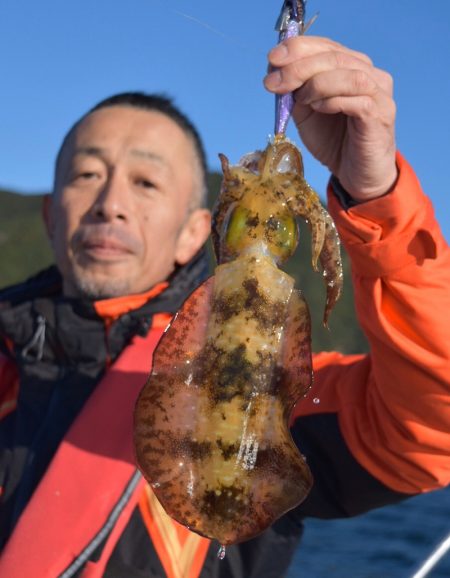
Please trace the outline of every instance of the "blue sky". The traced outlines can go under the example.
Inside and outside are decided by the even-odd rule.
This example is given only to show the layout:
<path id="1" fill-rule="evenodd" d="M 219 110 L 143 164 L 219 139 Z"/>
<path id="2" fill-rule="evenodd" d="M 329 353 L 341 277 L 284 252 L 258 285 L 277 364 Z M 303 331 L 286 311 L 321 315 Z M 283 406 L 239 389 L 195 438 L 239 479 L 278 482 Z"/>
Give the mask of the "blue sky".
<path id="1" fill-rule="evenodd" d="M 188 0 L 79 0 L 75 2 L 2 0 L 0 10 L 0 186 L 28 193 L 47 191 L 51 186 L 54 156 L 64 134 L 73 121 L 97 101 L 117 91 L 136 90 L 164 92 L 174 97 L 178 105 L 193 118 L 204 138 L 211 169 L 219 168 L 217 153 L 224 152 L 235 163 L 243 153 L 264 146 L 273 128 L 274 100 L 262 87 L 267 52 L 276 42 L 274 24 L 281 5 L 280 1 L 260 2 Z M 450 204 L 448 190 L 450 159 L 450 3 L 446 0 L 378 0 L 374 2 L 355 0 L 308 0 L 308 14 L 321 13 L 310 33 L 330 37 L 370 55 L 376 64 L 394 74 L 398 113 L 397 136 L 398 147 L 413 165 L 426 191 L 432 199 L 446 238 L 450 240 Z M 305 155 L 306 177 L 322 195 L 328 176 L 327 171 L 309 156 Z M 299 142 L 291 127 L 289 135 Z"/>

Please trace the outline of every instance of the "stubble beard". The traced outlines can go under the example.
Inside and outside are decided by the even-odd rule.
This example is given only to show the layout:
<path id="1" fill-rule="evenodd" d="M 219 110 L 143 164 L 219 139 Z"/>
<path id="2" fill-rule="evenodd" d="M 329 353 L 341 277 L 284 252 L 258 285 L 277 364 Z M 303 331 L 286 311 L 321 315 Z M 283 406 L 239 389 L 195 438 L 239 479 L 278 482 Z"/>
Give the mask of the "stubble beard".
<path id="1" fill-rule="evenodd" d="M 109 278 L 105 276 L 100 277 L 96 275 L 89 274 L 85 270 L 81 271 L 76 268 L 73 273 L 71 281 L 72 289 L 71 293 L 82 299 L 86 299 L 91 301 L 95 301 L 124 296 L 130 294 L 130 281 L 127 277 L 115 278 Z"/>

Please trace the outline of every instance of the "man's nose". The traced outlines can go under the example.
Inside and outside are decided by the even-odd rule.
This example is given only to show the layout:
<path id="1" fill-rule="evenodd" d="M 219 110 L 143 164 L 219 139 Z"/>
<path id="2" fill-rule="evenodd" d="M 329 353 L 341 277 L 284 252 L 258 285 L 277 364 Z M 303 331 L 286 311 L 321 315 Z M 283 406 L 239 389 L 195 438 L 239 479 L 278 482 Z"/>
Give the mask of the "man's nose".
<path id="1" fill-rule="evenodd" d="M 127 203 L 126 184 L 119 175 L 112 174 L 98 192 L 98 195 L 92 209 L 92 214 L 98 219 L 107 221 L 122 220 L 127 220 L 128 210 Z"/>

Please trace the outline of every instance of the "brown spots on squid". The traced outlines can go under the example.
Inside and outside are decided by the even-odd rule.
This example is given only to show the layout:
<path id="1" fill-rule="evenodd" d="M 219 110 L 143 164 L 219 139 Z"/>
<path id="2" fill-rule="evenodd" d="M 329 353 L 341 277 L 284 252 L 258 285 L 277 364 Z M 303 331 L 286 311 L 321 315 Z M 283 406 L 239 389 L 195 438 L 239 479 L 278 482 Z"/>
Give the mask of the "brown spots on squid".
<path id="1" fill-rule="evenodd" d="M 250 229 L 255 228 L 259 225 L 260 221 L 258 214 L 254 213 L 256 214 L 249 214 L 249 215 L 246 220 L 246 224 Z"/>
<path id="2" fill-rule="evenodd" d="M 180 438 L 173 437 L 170 441 L 169 446 L 169 450 L 177 457 L 183 457 L 188 456 L 195 461 L 202 461 L 211 455 L 213 445 L 211 441 L 199 440 L 192 439 L 192 435 L 190 436 L 185 435 L 184 437 Z"/>
<path id="3" fill-rule="evenodd" d="M 212 343 L 208 343 L 202 353 L 193 363 L 196 380 L 206 386 L 209 398 L 213 404 L 230 401 L 236 396 L 240 396 L 244 400 L 250 400 L 255 392 L 270 392 L 277 381 L 272 380 L 273 369 L 275 362 L 274 356 L 268 352 L 257 352 L 257 363 L 253 363 L 248 360 L 246 350 L 246 345 L 242 344 L 227 352 L 217 347 Z"/>
<path id="4" fill-rule="evenodd" d="M 226 486 L 222 485 L 212 490 L 207 490 L 202 497 L 200 511 L 206 516 L 210 518 L 216 518 L 233 519 L 234 523 L 239 523 L 239 519 L 247 515 L 248 511 L 252 509 L 252 502 L 247 498 L 243 498 L 242 488 L 238 486 Z"/>
<path id="5" fill-rule="evenodd" d="M 259 291 L 259 280 L 255 277 L 249 277 L 242 282 L 242 291 L 235 291 L 231 294 L 227 293 L 219 293 L 213 303 L 212 312 L 216 314 L 218 324 L 226 322 L 231 318 L 240 314 L 244 309 L 249 319 L 254 319 L 257 323 L 261 331 L 267 332 L 276 327 L 282 326 L 286 315 L 286 307 L 284 303 L 274 300 L 269 300 L 263 293 Z"/>
<path id="6" fill-rule="evenodd" d="M 216 444 L 222 455 L 224 460 L 227 461 L 233 458 L 235 458 L 238 453 L 239 449 L 239 443 L 230 443 L 224 442 L 222 438 L 218 438 L 216 441 Z"/>

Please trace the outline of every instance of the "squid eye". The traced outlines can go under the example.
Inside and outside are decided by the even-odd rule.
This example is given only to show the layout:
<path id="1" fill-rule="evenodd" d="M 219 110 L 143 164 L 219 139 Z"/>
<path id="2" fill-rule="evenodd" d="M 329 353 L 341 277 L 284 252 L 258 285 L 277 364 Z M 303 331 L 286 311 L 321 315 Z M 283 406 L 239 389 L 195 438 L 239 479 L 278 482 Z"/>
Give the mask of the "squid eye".
<path id="1" fill-rule="evenodd" d="M 247 208 L 240 206 L 236 206 L 231 213 L 225 228 L 225 244 L 228 250 L 234 251 L 238 251 L 242 243 L 242 242 L 252 225 L 250 224 L 251 216 L 250 212 Z"/>
<path id="2" fill-rule="evenodd" d="M 266 222 L 266 234 L 269 241 L 270 250 L 280 261 L 284 261 L 292 255 L 297 247 L 299 234 L 298 233 L 298 227 L 295 218 L 290 215 L 285 215 L 287 216 L 279 217 L 271 216 Z"/>

